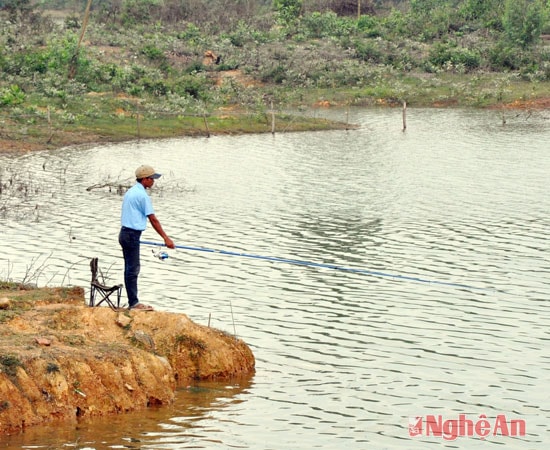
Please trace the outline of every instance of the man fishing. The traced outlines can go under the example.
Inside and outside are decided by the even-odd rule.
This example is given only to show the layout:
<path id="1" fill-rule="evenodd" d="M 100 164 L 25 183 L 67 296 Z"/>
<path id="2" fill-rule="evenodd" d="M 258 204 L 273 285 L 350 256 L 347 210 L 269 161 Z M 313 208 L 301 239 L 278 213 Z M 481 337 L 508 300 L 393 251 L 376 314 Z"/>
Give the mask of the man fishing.
<path id="1" fill-rule="evenodd" d="M 152 187 L 156 179 L 160 178 L 161 174 L 156 173 L 152 166 L 142 165 L 135 170 L 136 184 L 125 193 L 123 200 L 121 214 L 121 228 L 119 236 L 119 242 L 122 248 L 125 266 L 124 271 L 124 281 L 128 299 L 129 309 L 150 311 L 154 310 L 151 306 L 140 303 L 138 297 L 138 277 L 140 270 L 140 240 L 141 234 L 147 227 L 147 218 L 155 230 L 163 239 L 165 244 L 168 248 L 175 249 L 175 244 L 165 232 L 155 214 L 151 200 L 146 190 Z"/>

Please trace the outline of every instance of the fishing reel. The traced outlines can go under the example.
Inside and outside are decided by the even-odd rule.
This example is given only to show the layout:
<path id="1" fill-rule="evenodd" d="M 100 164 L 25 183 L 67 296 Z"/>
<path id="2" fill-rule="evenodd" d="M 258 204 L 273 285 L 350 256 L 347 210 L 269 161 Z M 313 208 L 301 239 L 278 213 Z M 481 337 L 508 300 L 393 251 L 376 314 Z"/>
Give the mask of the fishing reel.
<path id="1" fill-rule="evenodd" d="M 168 259 L 169 255 L 166 251 L 158 250 L 156 253 L 154 249 L 152 249 L 153 256 L 163 261 L 167 259 Z"/>

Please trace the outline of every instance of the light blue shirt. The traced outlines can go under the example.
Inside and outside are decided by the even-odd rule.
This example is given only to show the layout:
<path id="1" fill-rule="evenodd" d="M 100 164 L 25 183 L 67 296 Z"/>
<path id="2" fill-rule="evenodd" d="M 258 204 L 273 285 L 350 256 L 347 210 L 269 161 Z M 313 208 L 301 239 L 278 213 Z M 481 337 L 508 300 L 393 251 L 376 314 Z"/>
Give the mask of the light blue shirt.
<path id="1" fill-rule="evenodd" d="M 126 192 L 123 199 L 121 215 L 121 225 L 128 228 L 141 231 L 145 230 L 147 223 L 147 216 L 154 214 L 154 211 L 151 200 L 142 184 L 138 182 Z"/>

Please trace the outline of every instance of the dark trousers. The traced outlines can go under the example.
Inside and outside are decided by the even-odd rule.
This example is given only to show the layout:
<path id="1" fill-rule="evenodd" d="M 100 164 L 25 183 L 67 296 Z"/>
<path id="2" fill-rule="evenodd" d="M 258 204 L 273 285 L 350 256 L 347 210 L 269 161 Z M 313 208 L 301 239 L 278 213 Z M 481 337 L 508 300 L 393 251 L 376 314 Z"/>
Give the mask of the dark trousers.
<path id="1" fill-rule="evenodd" d="M 124 281 L 128 299 L 128 303 L 130 308 L 139 303 L 138 294 L 138 277 L 140 270 L 140 241 L 141 231 L 122 227 L 119 236 L 119 242 L 122 248 L 124 260 Z"/>

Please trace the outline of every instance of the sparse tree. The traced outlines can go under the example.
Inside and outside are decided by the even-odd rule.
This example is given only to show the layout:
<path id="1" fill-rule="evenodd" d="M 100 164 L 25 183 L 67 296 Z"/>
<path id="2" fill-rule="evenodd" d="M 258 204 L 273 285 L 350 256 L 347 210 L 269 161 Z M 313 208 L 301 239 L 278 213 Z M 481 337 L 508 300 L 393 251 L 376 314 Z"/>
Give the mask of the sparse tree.
<path id="1" fill-rule="evenodd" d="M 303 4 L 303 0 L 274 0 L 273 3 L 274 7 L 278 14 L 279 20 L 282 23 L 287 25 L 292 23 L 296 21 L 299 17 L 302 11 Z"/>
<path id="2" fill-rule="evenodd" d="M 522 48 L 525 48 L 535 43 L 539 40 L 544 22 L 544 3 L 540 0 L 507 0 L 503 20 L 504 29 L 509 40 L 514 44 Z"/>

